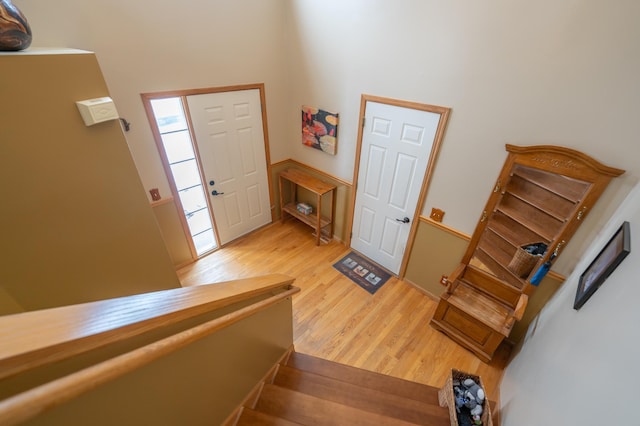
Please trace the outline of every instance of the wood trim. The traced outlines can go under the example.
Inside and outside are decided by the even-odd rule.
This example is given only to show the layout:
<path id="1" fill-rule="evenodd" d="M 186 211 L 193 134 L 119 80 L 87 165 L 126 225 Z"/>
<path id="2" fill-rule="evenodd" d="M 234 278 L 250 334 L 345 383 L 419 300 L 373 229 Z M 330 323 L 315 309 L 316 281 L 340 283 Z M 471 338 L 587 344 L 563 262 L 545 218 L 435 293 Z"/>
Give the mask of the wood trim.
<path id="1" fill-rule="evenodd" d="M 252 83 L 250 84 L 246 84 L 214 87 L 210 87 L 191 89 L 183 89 L 154 92 L 143 93 L 140 95 L 144 98 L 153 99 L 159 99 L 173 97 L 184 97 L 192 95 L 237 91 L 257 89 L 264 89 L 264 83 Z"/>
<path id="2" fill-rule="evenodd" d="M 373 102 L 387 104 L 405 108 L 418 110 L 437 113 L 442 114 L 448 114 L 451 109 L 447 107 L 438 106 L 410 101 L 402 100 L 391 98 L 377 96 L 373 95 L 363 94 L 362 97 L 366 99 L 367 102 Z"/>
<path id="3" fill-rule="evenodd" d="M 12 397 L 0 402 L 0 424 L 11 425 L 23 422 L 36 416 L 46 409 L 57 406 L 101 385 L 126 374 L 151 362 L 270 307 L 292 296 L 301 290 L 296 287 L 292 287 L 288 290 L 218 318 L 209 321 L 147 345 L 50 382 Z"/>
<path id="4" fill-rule="evenodd" d="M 509 144 L 506 144 L 506 150 L 509 152 L 519 154 L 530 154 L 538 152 L 557 153 L 574 159 L 578 159 L 599 173 L 613 177 L 617 177 L 621 175 L 626 171 L 605 165 L 593 158 L 579 151 L 564 147 L 548 145 L 522 146 L 517 146 Z"/>
<path id="5" fill-rule="evenodd" d="M 252 408 L 254 408 L 263 389 L 265 383 L 272 383 L 277 373 L 280 366 L 285 364 L 293 351 L 294 353 L 294 347 L 292 344 L 287 350 L 269 370 L 248 394 L 245 398 L 239 405 L 227 418 L 222 424 L 224 426 L 234 426 L 240 417 L 245 406 Z"/>
<path id="6" fill-rule="evenodd" d="M 363 121 L 365 117 L 367 97 L 363 94 L 361 97 L 359 116 L 357 124 L 358 128 L 354 164 L 354 174 L 352 179 L 353 185 L 353 189 L 351 196 L 350 204 L 348 207 L 348 211 L 346 227 L 347 238 L 346 239 L 346 246 L 351 248 L 352 231 L 355 211 L 355 207 L 358 179 L 360 162 L 361 158 L 361 151 L 364 125 Z"/>
<path id="7" fill-rule="evenodd" d="M 279 161 L 271 165 L 273 166 L 271 167 L 282 166 L 288 163 L 292 163 L 297 166 L 303 168 L 310 170 L 336 182 L 347 187 L 352 187 L 352 183 L 330 174 L 311 166 L 293 159 L 289 157 L 289 159 Z"/>
<path id="8" fill-rule="evenodd" d="M 154 201 L 150 203 L 151 207 L 153 208 L 161 206 L 166 204 L 173 203 L 175 204 L 174 197 L 172 196 L 168 196 L 170 197 L 163 198 L 157 201 Z"/>
<path id="9" fill-rule="evenodd" d="M 440 298 L 439 296 L 433 294 L 412 281 L 405 278 L 402 281 L 406 283 L 414 288 L 423 294 L 436 303 L 439 302 Z"/>
<path id="10" fill-rule="evenodd" d="M 268 127 L 267 110 L 265 87 L 263 83 L 259 83 L 259 93 L 260 97 L 262 118 L 265 153 L 265 158 L 267 170 L 266 169 L 267 177 L 267 183 L 269 191 L 269 195 L 271 212 L 271 216 L 272 222 L 276 220 L 274 193 L 272 189 L 272 181 L 270 147 Z"/>
<path id="11" fill-rule="evenodd" d="M 196 262 L 198 260 L 194 259 L 192 259 L 175 265 L 174 268 L 176 271 L 182 268 L 192 264 Z M 214 252 L 210 252 L 205 255 L 205 256 L 212 253 Z"/>
<path id="12" fill-rule="evenodd" d="M 295 278 L 280 274 L 273 274 L 259 277 L 222 282 L 215 285 L 203 285 L 173 289 L 137 295 L 0 317 L 0 329 L 4 331 L 0 337 L 0 379 L 40 366 L 62 360 L 105 345 L 145 333 L 158 327 L 173 324 L 224 307 L 290 286 Z"/>
<path id="13" fill-rule="evenodd" d="M 441 229 L 460 238 L 470 241 L 471 236 L 455 229 L 444 224 L 440 222 L 437 222 L 428 217 L 421 215 L 420 217 L 420 221 L 425 222 L 433 226 Z"/>
<path id="14" fill-rule="evenodd" d="M 420 217 L 424 204 L 439 151 L 444 135 L 447 126 L 451 108 L 395 99 L 371 95 L 363 94 L 361 97 L 361 101 L 358 125 L 358 132 L 355 156 L 353 183 L 354 190 L 352 194 L 348 217 L 347 230 L 347 246 L 350 246 L 351 240 L 351 231 L 353 226 L 357 188 L 363 136 L 363 121 L 365 117 L 367 102 L 375 102 L 399 107 L 441 114 L 436 131 L 428 163 L 423 177 L 422 184 L 413 217 Z M 402 279 L 406 273 L 410 254 L 414 244 L 417 232 L 418 220 L 412 222 L 398 276 Z"/>
<path id="15" fill-rule="evenodd" d="M 567 280 L 565 276 L 551 270 L 547 273 L 547 277 L 548 276 L 561 283 L 562 283 Z"/>

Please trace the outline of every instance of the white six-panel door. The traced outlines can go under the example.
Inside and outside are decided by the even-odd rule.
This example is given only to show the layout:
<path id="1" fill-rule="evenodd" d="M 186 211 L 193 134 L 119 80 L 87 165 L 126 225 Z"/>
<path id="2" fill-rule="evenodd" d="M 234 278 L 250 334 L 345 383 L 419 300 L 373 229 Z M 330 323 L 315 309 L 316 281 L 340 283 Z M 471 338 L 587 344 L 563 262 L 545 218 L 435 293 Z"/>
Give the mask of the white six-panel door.
<path id="1" fill-rule="evenodd" d="M 219 241 L 223 244 L 271 222 L 271 213 L 260 97 L 259 89 L 186 96 L 201 162 L 216 225 Z"/>
<path id="2" fill-rule="evenodd" d="M 441 115 L 437 113 L 423 111 L 375 102 L 367 102 L 366 106 L 356 198 L 352 231 L 351 247 L 397 275 L 401 266 L 409 234 L 411 223 L 414 219 L 425 173 Z"/>

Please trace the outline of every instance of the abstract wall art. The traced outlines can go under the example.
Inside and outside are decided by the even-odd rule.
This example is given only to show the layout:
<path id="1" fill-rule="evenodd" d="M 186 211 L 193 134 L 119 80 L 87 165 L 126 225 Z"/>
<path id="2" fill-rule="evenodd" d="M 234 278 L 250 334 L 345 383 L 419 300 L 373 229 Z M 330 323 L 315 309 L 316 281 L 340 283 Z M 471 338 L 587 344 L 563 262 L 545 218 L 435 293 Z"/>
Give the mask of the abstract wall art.
<path id="1" fill-rule="evenodd" d="M 302 106 L 302 144 L 322 151 L 332 155 L 336 155 L 338 120 L 338 114 L 325 111 L 318 108 L 307 106 Z"/>

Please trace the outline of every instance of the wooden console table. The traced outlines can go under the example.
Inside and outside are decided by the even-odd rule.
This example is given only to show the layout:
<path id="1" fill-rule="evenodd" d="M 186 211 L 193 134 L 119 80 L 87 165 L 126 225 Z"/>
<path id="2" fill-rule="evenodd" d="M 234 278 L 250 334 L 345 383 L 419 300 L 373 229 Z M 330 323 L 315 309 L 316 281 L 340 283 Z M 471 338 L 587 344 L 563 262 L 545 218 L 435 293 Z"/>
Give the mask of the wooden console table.
<path id="1" fill-rule="evenodd" d="M 334 227 L 335 192 L 336 186 L 327 183 L 303 172 L 301 170 L 290 168 L 279 173 L 279 180 L 281 219 L 284 223 L 286 213 L 315 229 L 316 245 L 319 245 L 321 240 L 328 241 L 333 237 Z M 298 196 L 298 187 L 304 188 L 316 195 L 316 205 L 312 206 L 314 210 L 311 214 L 305 215 L 297 210 Z M 330 201 L 331 203 L 329 217 L 322 216 L 322 205 L 323 197 L 327 194 L 331 194 Z M 290 196 L 286 200 L 283 191 L 283 186 L 288 182 L 290 189 Z M 325 230 L 328 226 L 329 230 Z"/>

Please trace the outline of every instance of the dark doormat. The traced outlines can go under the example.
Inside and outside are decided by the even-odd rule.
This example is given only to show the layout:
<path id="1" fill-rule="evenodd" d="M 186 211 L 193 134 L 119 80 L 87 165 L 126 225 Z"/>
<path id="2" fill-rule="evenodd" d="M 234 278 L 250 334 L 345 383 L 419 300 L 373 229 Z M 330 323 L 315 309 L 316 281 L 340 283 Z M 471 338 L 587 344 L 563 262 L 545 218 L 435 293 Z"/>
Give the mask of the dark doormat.
<path id="1" fill-rule="evenodd" d="M 333 267 L 364 289 L 373 295 L 391 276 L 390 273 L 380 266 L 356 253 L 351 252 L 334 264 Z"/>

